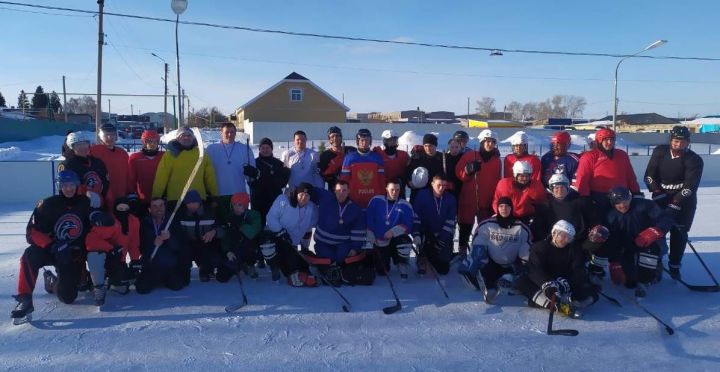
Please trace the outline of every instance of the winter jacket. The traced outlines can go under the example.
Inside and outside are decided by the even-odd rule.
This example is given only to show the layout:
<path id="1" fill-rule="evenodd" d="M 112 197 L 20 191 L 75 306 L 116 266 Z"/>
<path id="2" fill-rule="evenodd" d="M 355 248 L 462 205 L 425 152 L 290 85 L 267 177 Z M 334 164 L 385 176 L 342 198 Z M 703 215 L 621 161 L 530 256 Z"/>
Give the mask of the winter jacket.
<path id="1" fill-rule="evenodd" d="M 665 233 L 668 232 L 673 225 L 674 221 L 671 215 L 664 211 L 655 203 L 651 200 L 632 198 L 629 210 L 625 214 L 621 213 L 614 208 L 611 208 L 607 215 L 605 224 L 610 233 L 609 237 L 604 246 L 608 248 L 608 258 L 610 262 L 620 262 L 624 249 L 638 249 L 634 242 L 639 233 L 650 227 L 655 227 Z"/>
<path id="2" fill-rule="evenodd" d="M 551 238 L 547 238 L 532 245 L 530 252 L 528 267 L 529 279 L 539 287 L 544 283 L 559 278 L 564 278 L 572 283 L 588 283 L 588 275 L 585 268 L 585 255 L 582 249 L 577 242 L 573 242 L 562 248 L 558 248 L 552 243 Z"/>
<path id="3" fill-rule="evenodd" d="M 263 217 L 267 214 L 274 200 L 282 193 L 282 189 L 287 185 L 290 175 L 290 170 L 283 165 L 282 161 L 271 156 L 267 157 L 260 156 L 255 159 L 258 172 L 258 177 L 251 180 L 249 185 L 251 190 L 251 203 L 252 209 L 260 212 Z"/>
<path id="4" fill-rule="evenodd" d="M 167 149 L 158 166 L 155 180 L 153 184 L 152 197 L 165 197 L 169 201 L 177 201 L 199 157 L 199 150 L 195 141 L 191 149 L 184 149 L 177 140 L 173 140 L 167 145 Z M 218 192 L 215 173 L 212 163 L 207 155 L 205 156 L 191 185 L 190 189 L 197 190 L 203 201 L 209 193 L 212 196 L 219 196 Z"/>
<path id="5" fill-rule="evenodd" d="M 306 205 L 302 207 L 297 206 L 293 207 L 286 195 L 282 194 L 274 200 L 266 219 L 266 229 L 274 233 L 280 233 L 283 229 L 287 231 L 291 239 L 291 244 L 297 246 L 305 234 L 317 225 L 318 217 L 317 205 L 309 200 Z"/>

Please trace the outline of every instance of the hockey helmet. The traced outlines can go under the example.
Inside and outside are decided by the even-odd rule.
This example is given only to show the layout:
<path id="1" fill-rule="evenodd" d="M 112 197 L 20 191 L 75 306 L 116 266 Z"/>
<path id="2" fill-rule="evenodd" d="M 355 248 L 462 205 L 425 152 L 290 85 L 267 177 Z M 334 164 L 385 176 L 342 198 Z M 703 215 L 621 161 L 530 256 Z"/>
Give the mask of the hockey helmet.
<path id="1" fill-rule="evenodd" d="M 71 183 L 76 185 L 77 187 L 80 183 L 80 180 L 76 172 L 66 169 L 61 171 L 60 171 L 57 176 L 57 181 L 58 185 L 61 185 L 67 183 Z"/>
<path id="2" fill-rule="evenodd" d="M 477 137 L 480 142 L 482 142 L 487 139 L 490 139 L 497 140 L 497 136 L 496 135 L 492 130 L 488 129 L 484 129 L 479 133 Z"/>
<path id="3" fill-rule="evenodd" d="M 569 185 L 569 181 L 567 177 L 562 173 L 556 173 L 551 176 L 551 177 L 548 182 L 548 184 L 551 188 L 555 185 L 560 184 L 566 187 L 570 186 Z"/>
<path id="4" fill-rule="evenodd" d="M 574 226 L 569 222 L 565 220 L 559 220 L 554 224 L 552 228 L 551 233 L 554 234 L 558 231 L 561 231 L 566 233 L 572 238 L 575 236 L 576 232 Z"/>
<path id="5" fill-rule="evenodd" d="M 624 201 L 630 200 L 632 197 L 631 191 L 627 187 L 623 186 L 615 186 L 609 190 L 608 194 L 608 198 L 611 205 L 615 205 Z"/>
<path id="6" fill-rule="evenodd" d="M 690 140 L 690 132 L 688 128 L 684 126 L 681 126 L 677 125 L 679 126 L 674 126 L 670 132 L 670 139 Z"/>
<path id="7" fill-rule="evenodd" d="M 331 134 L 338 134 L 341 138 L 342 136 L 342 132 L 340 128 L 336 126 L 331 126 L 327 131 L 327 137 L 329 138 Z"/>
<path id="8" fill-rule="evenodd" d="M 411 179 L 412 185 L 416 188 L 422 188 L 426 186 L 428 182 L 429 178 L 429 174 L 428 170 L 424 167 L 418 167 L 412 172 Z"/>
<path id="9" fill-rule="evenodd" d="M 614 139 L 616 138 L 616 134 L 612 129 L 606 128 L 600 128 L 595 134 L 595 138 L 598 143 L 602 142 L 606 139 Z"/>
<path id="10" fill-rule="evenodd" d="M 82 142 L 86 142 L 89 144 L 90 142 L 86 135 L 82 132 L 72 132 L 67 135 L 66 140 L 66 145 L 71 149 L 72 149 L 74 144 Z"/>
<path id="11" fill-rule="evenodd" d="M 397 138 L 398 136 L 396 131 L 392 129 L 387 129 L 382 132 L 381 137 L 383 139 L 389 139 L 394 137 Z"/>
<path id="12" fill-rule="evenodd" d="M 519 131 L 515 133 L 510 137 L 510 142 L 512 146 L 519 145 L 527 145 L 528 143 L 528 138 L 527 134 L 523 131 Z"/>
<path id="13" fill-rule="evenodd" d="M 533 168 L 532 170 L 532 166 L 529 162 L 523 161 L 516 161 L 513 165 L 512 169 L 513 171 L 513 176 L 516 177 L 520 174 L 532 174 Z"/>
<path id="14" fill-rule="evenodd" d="M 559 131 L 555 133 L 554 133 L 552 137 L 551 138 L 551 143 L 555 144 L 555 143 L 564 145 L 568 146 L 571 142 L 571 137 L 569 133 L 565 131 Z"/>
<path id="15" fill-rule="evenodd" d="M 453 135 L 453 139 L 458 140 L 462 140 L 467 141 L 469 140 L 469 136 L 467 132 L 462 130 L 457 130 Z"/>
<path id="16" fill-rule="evenodd" d="M 359 129 L 356 134 L 356 139 L 365 138 L 367 138 L 372 139 L 372 135 L 370 131 L 368 129 L 364 128 L 363 129 Z"/>

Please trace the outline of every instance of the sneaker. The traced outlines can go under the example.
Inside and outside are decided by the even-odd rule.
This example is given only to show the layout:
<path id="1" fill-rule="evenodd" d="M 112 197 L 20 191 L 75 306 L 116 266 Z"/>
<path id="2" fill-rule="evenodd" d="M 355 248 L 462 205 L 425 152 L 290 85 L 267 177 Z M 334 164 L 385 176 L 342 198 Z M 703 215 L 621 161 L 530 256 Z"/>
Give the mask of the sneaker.
<path id="1" fill-rule="evenodd" d="M 499 293 L 498 289 L 496 288 L 485 288 L 484 293 L 484 298 L 486 303 L 489 304 L 493 304 L 495 300 Z"/>
<path id="2" fill-rule="evenodd" d="M 318 284 L 314 276 L 308 274 L 308 273 L 297 271 L 293 273 L 288 277 L 288 284 L 294 287 L 314 287 Z"/>
<path id="3" fill-rule="evenodd" d="M 51 294 L 55 293 L 55 291 L 57 284 L 57 277 L 52 271 L 48 270 L 44 270 L 43 274 L 44 282 L 44 287 L 47 293 Z"/>
<path id="4" fill-rule="evenodd" d="M 642 283 L 638 283 L 635 289 L 634 294 L 637 299 L 641 299 L 646 297 L 647 295 L 647 289 L 646 285 Z"/>
<path id="5" fill-rule="evenodd" d="M 94 292 L 93 292 L 95 303 L 95 305 L 99 307 L 104 305 L 105 303 L 105 299 L 107 291 L 107 288 L 104 283 L 102 284 L 94 287 Z"/>
<path id="6" fill-rule="evenodd" d="M 31 294 L 20 294 L 13 296 L 17 302 L 15 309 L 11 313 L 11 318 L 16 319 L 20 319 L 28 317 L 34 310 Z"/>
<path id="7" fill-rule="evenodd" d="M 398 265 L 398 269 L 400 274 L 400 278 L 404 280 L 408 279 L 408 275 L 410 270 L 409 265 L 406 263 L 401 263 Z"/>
<path id="8" fill-rule="evenodd" d="M 460 273 L 460 277 L 469 288 L 475 290 L 480 291 L 481 289 L 481 285 L 477 277 L 477 275 L 474 275 L 470 273 Z"/>

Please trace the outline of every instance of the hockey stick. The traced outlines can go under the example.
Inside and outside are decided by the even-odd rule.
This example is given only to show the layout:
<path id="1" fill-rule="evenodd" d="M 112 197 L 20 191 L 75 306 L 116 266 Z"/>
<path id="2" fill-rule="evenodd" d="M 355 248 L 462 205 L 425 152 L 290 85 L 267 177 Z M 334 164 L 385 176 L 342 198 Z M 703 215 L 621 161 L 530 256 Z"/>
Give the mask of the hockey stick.
<path id="1" fill-rule="evenodd" d="M 204 158 L 204 148 L 200 131 L 196 126 L 191 129 L 195 137 L 198 147 L 199 153 L 198 158 L 184 186 L 173 211 L 168 220 L 164 229 L 164 231 L 168 231 L 173 220 L 193 182 Z M 160 246 L 156 245 L 150 257 L 151 262 L 154 259 Z"/>
<path id="2" fill-rule="evenodd" d="M 348 299 L 336 288 L 334 287 L 322 272 L 319 269 L 317 273 L 324 282 L 330 284 L 329 286 L 341 299 L 343 303 L 342 306 L 342 310 L 345 312 L 349 312 L 352 310 L 352 306 Z M 311 265 L 311 264 L 304 254 L 300 252 L 295 248 L 291 249 L 296 252 L 302 259 L 306 264 Z"/>
<path id="3" fill-rule="evenodd" d="M 636 300 L 636 299 L 621 293 L 621 291 L 616 289 L 616 293 L 617 292 L 624 298 L 642 310 L 656 320 L 660 324 L 664 327 L 669 336 L 674 334 L 674 329 L 654 314 Z"/>
<path id="4" fill-rule="evenodd" d="M 389 276 L 387 269 L 382 259 L 382 257 L 378 248 L 374 248 L 375 253 L 380 265 L 381 265 L 386 278 L 390 286 L 397 304 L 383 308 L 382 311 L 387 315 L 392 314 L 402 309 L 402 305 L 398 297 L 396 292 L 392 281 Z"/>
<path id="5" fill-rule="evenodd" d="M 428 261 L 427 264 L 430 268 L 433 277 L 436 283 L 443 293 L 446 299 L 449 299 L 449 297 L 445 287 L 443 285 L 439 279 L 438 273 L 437 272 L 433 265 Z M 414 244 L 411 246 L 416 256 L 416 259 L 420 257 L 418 248 L 416 248 Z"/>
<path id="6" fill-rule="evenodd" d="M 674 280 L 680 283 L 692 291 L 705 292 L 720 292 L 720 286 L 714 285 L 693 285 L 688 283 L 680 278 L 674 278 Z M 672 275 L 667 268 L 663 267 L 663 270 L 670 275 Z"/>
<path id="7" fill-rule="evenodd" d="M 234 312 L 248 304 L 248 302 L 243 283 L 241 276 L 241 270 L 236 270 L 236 274 L 240 288 L 242 296 L 242 302 L 233 305 L 229 305 L 225 307 L 225 312 L 230 313 Z"/>
<path id="8" fill-rule="evenodd" d="M 576 336 L 579 334 L 579 331 L 572 329 L 557 329 L 553 330 L 552 327 L 554 318 L 554 314 L 556 310 L 555 306 L 556 304 L 556 296 L 554 293 L 550 300 L 549 311 L 549 315 L 547 329 L 547 334 L 550 335 Z"/>
<path id="9" fill-rule="evenodd" d="M 622 307 L 621 303 L 616 299 L 612 297 L 611 297 L 599 290 L 597 292 L 603 297 L 610 302 L 619 307 Z"/>
<path id="10" fill-rule="evenodd" d="M 719 291 L 720 289 L 720 285 L 712 273 L 706 265 L 699 254 L 696 250 L 692 244 L 690 240 L 688 240 L 687 243 L 695 254 L 698 259 L 715 284 L 715 286 Z"/>

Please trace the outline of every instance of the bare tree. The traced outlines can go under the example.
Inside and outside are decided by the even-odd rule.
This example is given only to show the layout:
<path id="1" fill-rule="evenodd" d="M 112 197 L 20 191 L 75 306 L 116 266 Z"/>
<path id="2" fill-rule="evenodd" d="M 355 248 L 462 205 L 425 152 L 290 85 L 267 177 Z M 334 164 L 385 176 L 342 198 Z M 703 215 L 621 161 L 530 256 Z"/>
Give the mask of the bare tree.
<path id="1" fill-rule="evenodd" d="M 523 120 L 523 106 L 520 102 L 514 101 L 512 101 L 506 106 L 505 111 L 511 113 L 511 118 L 514 120 Z"/>
<path id="2" fill-rule="evenodd" d="M 476 101 L 477 106 L 476 108 L 476 112 L 481 115 L 488 116 L 495 111 L 495 99 L 490 97 L 482 97 L 481 100 Z"/>
<path id="3" fill-rule="evenodd" d="M 580 117 L 583 115 L 584 110 L 587 103 L 584 97 L 574 96 L 565 96 L 565 104 L 567 113 L 567 117 L 575 118 Z"/>
<path id="4" fill-rule="evenodd" d="M 96 102 L 92 97 L 88 96 L 84 96 L 80 98 L 70 98 L 67 102 L 66 106 L 66 110 L 68 113 L 83 114 L 89 114 L 94 116 L 96 112 Z"/>

